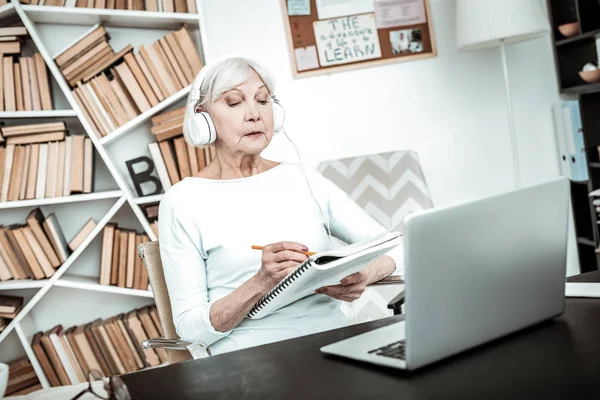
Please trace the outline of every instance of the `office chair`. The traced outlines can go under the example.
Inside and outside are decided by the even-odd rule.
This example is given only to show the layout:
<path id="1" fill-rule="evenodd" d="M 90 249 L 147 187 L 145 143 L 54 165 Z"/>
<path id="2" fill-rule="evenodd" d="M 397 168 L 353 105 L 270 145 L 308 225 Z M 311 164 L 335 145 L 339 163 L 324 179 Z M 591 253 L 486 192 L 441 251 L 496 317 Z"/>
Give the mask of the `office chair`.
<path id="1" fill-rule="evenodd" d="M 207 357 L 211 355 L 209 346 L 199 341 L 187 341 L 183 340 L 177 335 L 173 320 L 170 300 L 164 276 L 158 241 L 141 243 L 138 247 L 138 256 L 143 259 L 147 270 L 150 283 L 153 293 L 160 322 L 165 337 L 153 338 L 142 341 L 142 348 L 166 349 L 170 365 L 172 364 L 187 360 Z M 396 277 L 388 277 L 374 284 L 402 284 L 403 282 Z M 397 301 L 397 305 L 390 304 L 396 313 L 400 313 L 400 307 L 404 299 L 403 292 L 391 302 Z"/>
<path id="2" fill-rule="evenodd" d="M 159 245 L 158 241 L 142 243 L 138 247 L 138 256 L 143 259 L 147 270 L 150 283 L 152 289 L 161 326 L 165 337 L 153 338 L 142 341 L 142 348 L 165 349 L 170 364 L 197 358 L 202 358 L 210 355 L 210 349 L 203 343 L 198 341 L 194 342 L 181 340 L 177 334 L 173 321 L 170 299 L 165 281 L 162 263 L 160 258 Z"/>
<path id="3" fill-rule="evenodd" d="M 320 173 L 335 184 L 370 215 L 388 230 L 403 232 L 403 222 L 408 214 L 433 207 L 433 203 L 417 153 L 409 150 L 400 150 L 325 161 L 321 162 L 317 168 Z M 384 304 L 386 299 L 396 294 L 395 289 L 387 290 L 382 287 L 366 290 L 361 298 L 353 303 L 360 321 L 367 321 L 385 314 Z M 394 314 L 401 313 L 401 306 L 404 301 L 404 294 L 402 291 L 387 304 L 387 308 L 393 310 Z"/>

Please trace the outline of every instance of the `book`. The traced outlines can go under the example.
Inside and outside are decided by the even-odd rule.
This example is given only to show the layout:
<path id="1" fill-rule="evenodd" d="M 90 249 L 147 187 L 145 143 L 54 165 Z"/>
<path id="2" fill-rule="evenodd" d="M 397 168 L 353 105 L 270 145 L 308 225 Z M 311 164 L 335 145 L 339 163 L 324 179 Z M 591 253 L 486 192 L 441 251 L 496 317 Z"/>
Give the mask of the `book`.
<path id="1" fill-rule="evenodd" d="M 14 319 L 23 306 L 23 297 L 17 296 L 4 295 L 0 295 L 0 317 L 10 319 Z"/>
<path id="2" fill-rule="evenodd" d="M 44 332 L 37 332 L 34 336 L 31 343 L 32 349 L 44 373 L 49 381 L 51 386 L 60 386 L 61 383 L 56 373 L 46 352 L 42 346 L 41 340 Z"/>
<path id="3" fill-rule="evenodd" d="M 79 246 L 86 238 L 97 225 L 93 218 L 90 218 L 86 223 L 80 230 L 71 240 L 68 244 L 69 250 L 75 251 Z"/>
<path id="4" fill-rule="evenodd" d="M 13 360 L 13 361 L 7 362 L 8 368 L 8 382 L 6 382 L 6 389 L 3 388 L 3 392 L 7 397 L 16 395 L 20 393 L 27 393 L 32 388 L 37 388 L 40 383 L 33 367 L 27 356 Z"/>
<path id="5" fill-rule="evenodd" d="M 320 252 L 311 256 L 283 279 L 271 290 L 258 301 L 248 313 L 247 317 L 251 319 L 260 319 L 285 306 L 310 295 L 314 294 L 317 289 L 326 286 L 339 284 L 342 279 L 361 270 L 377 258 L 401 243 L 400 232 L 387 232 L 359 242 L 331 250 Z"/>
<path id="6" fill-rule="evenodd" d="M 50 240 L 53 247 L 55 251 L 58 255 L 62 263 L 71 255 L 71 251 L 65 238 L 61 228 L 53 212 L 47 216 L 42 225 L 45 232 L 47 236 Z"/>

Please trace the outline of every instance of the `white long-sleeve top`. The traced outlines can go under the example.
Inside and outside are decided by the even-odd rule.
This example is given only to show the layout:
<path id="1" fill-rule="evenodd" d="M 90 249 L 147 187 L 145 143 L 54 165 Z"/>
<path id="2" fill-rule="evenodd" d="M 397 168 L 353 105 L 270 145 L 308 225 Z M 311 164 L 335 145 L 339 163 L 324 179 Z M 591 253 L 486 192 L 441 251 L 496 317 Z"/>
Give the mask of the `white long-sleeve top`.
<path id="1" fill-rule="evenodd" d="M 176 330 L 181 339 L 200 340 L 211 346 L 211 351 L 216 354 L 340 327 L 352 322 L 341 309 L 342 302 L 322 294 L 309 296 L 285 307 L 261 319 L 245 319 L 230 332 L 218 332 L 210 322 L 210 308 L 215 301 L 229 294 L 259 271 L 261 264 L 261 251 L 251 249 L 251 245 L 264 245 L 281 241 L 294 241 L 306 245 L 310 251 L 323 251 L 331 248 L 326 228 L 328 212 L 331 234 L 348 244 L 361 240 L 385 229 L 330 181 L 313 169 L 305 168 L 310 187 L 323 212 L 322 214 L 313 198 L 301 166 L 294 163 L 282 163 L 266 171 L 246 178 L 217 180 L 195 177 L 187 177 L 169 189 L 162 198 L 159 210 L 159 234 L 160 252 Z M 396 261 L 396 274 L 403 269 L 402 245 L 387 253 Z"/>

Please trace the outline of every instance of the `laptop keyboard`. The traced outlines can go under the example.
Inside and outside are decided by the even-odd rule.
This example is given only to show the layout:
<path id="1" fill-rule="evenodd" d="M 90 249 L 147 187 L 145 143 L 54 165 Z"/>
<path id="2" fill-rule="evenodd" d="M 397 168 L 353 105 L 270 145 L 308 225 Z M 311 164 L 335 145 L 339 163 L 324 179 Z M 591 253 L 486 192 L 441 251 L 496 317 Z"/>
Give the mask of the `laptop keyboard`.
<path id="1" fill-rule="evenodd" d="M 384 346 L 368 351 L 369 354 L 373 354 L 388 357 L 405 360 L 405 340 L 399 340 L 401 341 L 394 342 Z"/>

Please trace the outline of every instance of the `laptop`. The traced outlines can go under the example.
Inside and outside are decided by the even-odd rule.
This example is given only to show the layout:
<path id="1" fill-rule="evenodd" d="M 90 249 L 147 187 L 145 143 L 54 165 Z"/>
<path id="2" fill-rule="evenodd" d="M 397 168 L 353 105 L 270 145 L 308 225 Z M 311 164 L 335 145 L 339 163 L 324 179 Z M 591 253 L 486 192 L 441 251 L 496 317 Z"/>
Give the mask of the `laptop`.
<path id="1" fill-rule="evenodd" d="M 570 188 L 569 179 L 563 177 L 544 183 L 457 205 L 428 210 L 409 215 L 405 221 L 404 237 L 405 255 L 405 320 L 322 347 L 324 353 L 400 369 L 414 370 L 516 331 L 562 314 L 565 304 L 566 259 Z"/>

